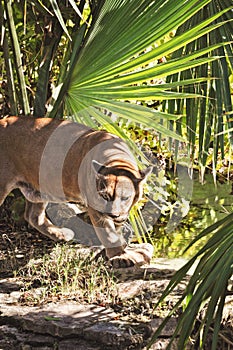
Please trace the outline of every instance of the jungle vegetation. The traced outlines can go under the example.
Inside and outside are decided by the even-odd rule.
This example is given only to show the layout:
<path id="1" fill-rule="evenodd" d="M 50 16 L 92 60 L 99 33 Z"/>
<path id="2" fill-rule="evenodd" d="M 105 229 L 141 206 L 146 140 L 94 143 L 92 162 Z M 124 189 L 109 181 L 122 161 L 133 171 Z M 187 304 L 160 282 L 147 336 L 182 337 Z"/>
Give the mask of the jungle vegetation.
<path id="1" fill-rule="evenodd" d="M 140 137 L 151 131 L 159 145 L 166 138 L 175 162 L 179 161 L 180 144 L 186 144 L 185 158 L 191 166 L 198 168 L 203 181 L 206 167 L 210 165 L 215 179 L 219 164 L 227 162 L 226 173 L 230 173 L 232 140 L 232 106 L 231 91 L 233 62 L 232 53 L 232 0 L 165 0 L 65 0 L 5 0 L 0 2 L 1 40 L 1 116 L 19 114 L 57 118 L 68 117 L 92 127 L 102 127 L 124 138 L 136 153 L 141 152 L 130 136 L 130 128 L 138 128 Z M 165 292 L 164 297 L 183 279 L 188 269 L 197 258 L 201 260 L 183 296 L 173 311 L 186 301 L 183 313 L 174 336 L 182 329 L 182 335 L 179 339 L 179 348 L 184 349 L 203 301 L 208 303 L 207 311 L 199 330 L 202 335 L 199 348 L 203 347 L 210 323 L 215 322 L 212 349 L 216 349 L 218 331 L 229 279 L 232 275 L 233 237 L 232 213 L 226 218 L 203 231 L 194 241 L 211 234 L 205 245 L 173 279 Z M 160 328 L 151 341 L 158 336 Z M 142 156 L 142 162 L 148 161 Z"/>

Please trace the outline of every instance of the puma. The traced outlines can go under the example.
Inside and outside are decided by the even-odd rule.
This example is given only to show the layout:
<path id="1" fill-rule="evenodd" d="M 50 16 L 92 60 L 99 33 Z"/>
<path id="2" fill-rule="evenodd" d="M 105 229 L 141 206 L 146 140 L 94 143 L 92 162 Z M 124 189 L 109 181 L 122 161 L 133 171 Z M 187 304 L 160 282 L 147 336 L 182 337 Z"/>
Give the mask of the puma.
<path id="1" fill-rule="evenodd" d="M 136 162 L 125 142 L 116 136 L 105 131 L 95 130 L 75 122 L 55 120 L 50 118 L 8 117 L 0 121 L 0 206 L 12 189 L 19 188 L 25 198 L 26 203 L 24 216 L 26 221 L 40 232 L 54 240 L 63 240 L 68 241 L 73 239 L 74 233 L 71 229 L 64 227 L 57 227 L 47 218 L 45 210 L 48 203 L 52 202 L 56 203 L 69 202 L 75 203 L 88 213 L 92 224 L 99 239 L 105 248 L 106 255 L 114 264 L 128 266 L 149 262 L 150 248 L 133 249 L 127 246 L 121 234 L 122 226 L 127 219 L 130 209 L 141 198 L 144 182 L 153 168 L 149 167 L 143 171 L 139 170 Z"/>

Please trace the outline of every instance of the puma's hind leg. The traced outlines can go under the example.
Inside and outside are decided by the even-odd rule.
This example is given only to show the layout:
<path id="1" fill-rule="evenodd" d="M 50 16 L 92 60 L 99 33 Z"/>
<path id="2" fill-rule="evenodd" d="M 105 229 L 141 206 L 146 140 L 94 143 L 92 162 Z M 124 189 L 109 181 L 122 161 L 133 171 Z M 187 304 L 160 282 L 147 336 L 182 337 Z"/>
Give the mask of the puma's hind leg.
<path id="1" fill-rule="evenodd" d="M 70 229 L 66 228 L 61 228 L 57 227 L 50 222 L 46 216 L 45 210 L 47 205 L 47 203 L 33 203 L 27 200 L 26 199 L 26 204 L 24 216 L 26 221 L 33 227 L 43 234 L 56 241 L 63 240 L 68 241 L 72 240 L 74 236 L 74 232 Z"/>
<path id="2" fill-rule="evenodd" d="M 0 168 L 0 206 L 2 205 L 5 199 L 11 191 L 17 187 L 13 176 L 11 176 L 10 171 L 7 178 L 4 173 L 3 175 Z"/>
<path id="3" fill-rule="evenodd" d="M 4 189 L 6 188 L 0 187 L 0 205 L 2 205 L 9 192 Z"/>

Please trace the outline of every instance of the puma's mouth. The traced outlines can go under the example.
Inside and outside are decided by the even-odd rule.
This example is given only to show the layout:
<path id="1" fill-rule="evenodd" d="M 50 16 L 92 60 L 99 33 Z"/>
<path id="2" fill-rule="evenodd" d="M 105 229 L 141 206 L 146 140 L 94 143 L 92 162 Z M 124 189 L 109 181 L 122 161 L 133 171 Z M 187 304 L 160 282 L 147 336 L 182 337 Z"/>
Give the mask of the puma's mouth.
<path id="1" fill-rule="evenodd" d="M 126 221 L 128 217 L 129 216 L 121 216 L 110 214 L 108 214 L 108 217 L 114 221 L 114 223 L 120 224 Z"/>
<path id="2" fill-rule="evenodd" d="M 107 218 L 112 220 L 114 223 L 119 225 L 125 222 L 126 220 L 127 222 L 128 216 L 129 215 L 118 215 L 107 213 L 102 213 L 105 218 L 107 219 Z"/>
<path id="3" fill-rule="evenodd" d="M 125 219 L 114 219 L 114 223 L 119 224 L 121 224 L 125 222 L 127 220 Z"/>

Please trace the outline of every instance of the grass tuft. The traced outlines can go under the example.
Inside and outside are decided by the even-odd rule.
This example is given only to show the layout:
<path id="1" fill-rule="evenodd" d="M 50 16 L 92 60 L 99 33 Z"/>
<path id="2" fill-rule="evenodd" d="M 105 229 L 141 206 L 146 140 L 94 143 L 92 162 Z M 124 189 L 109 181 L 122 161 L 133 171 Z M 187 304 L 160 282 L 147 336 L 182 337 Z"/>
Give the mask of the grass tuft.
<path id="1" fill-rule="evenodd" d="M 82 249 L 78 246 L 73 246 L 66 244 L 59 244 L 54 247 L 50 254 L 46 254 L 41 258 L 36 260 L 32 259 L 22 268 L 17 273 L 17 277 L 19 277 L 24 281 L 23 293 L 20 301 L 26 304 L 35 305 L 51 301 L 62 300 L 75 300 L 81 302 L 104 304 L 113 303 L 116 296 L 115 278 L 111 269 L 106 265 L 106 261 L 101 257 L 95 258 L 95 254 L 86 249 Z"/>

